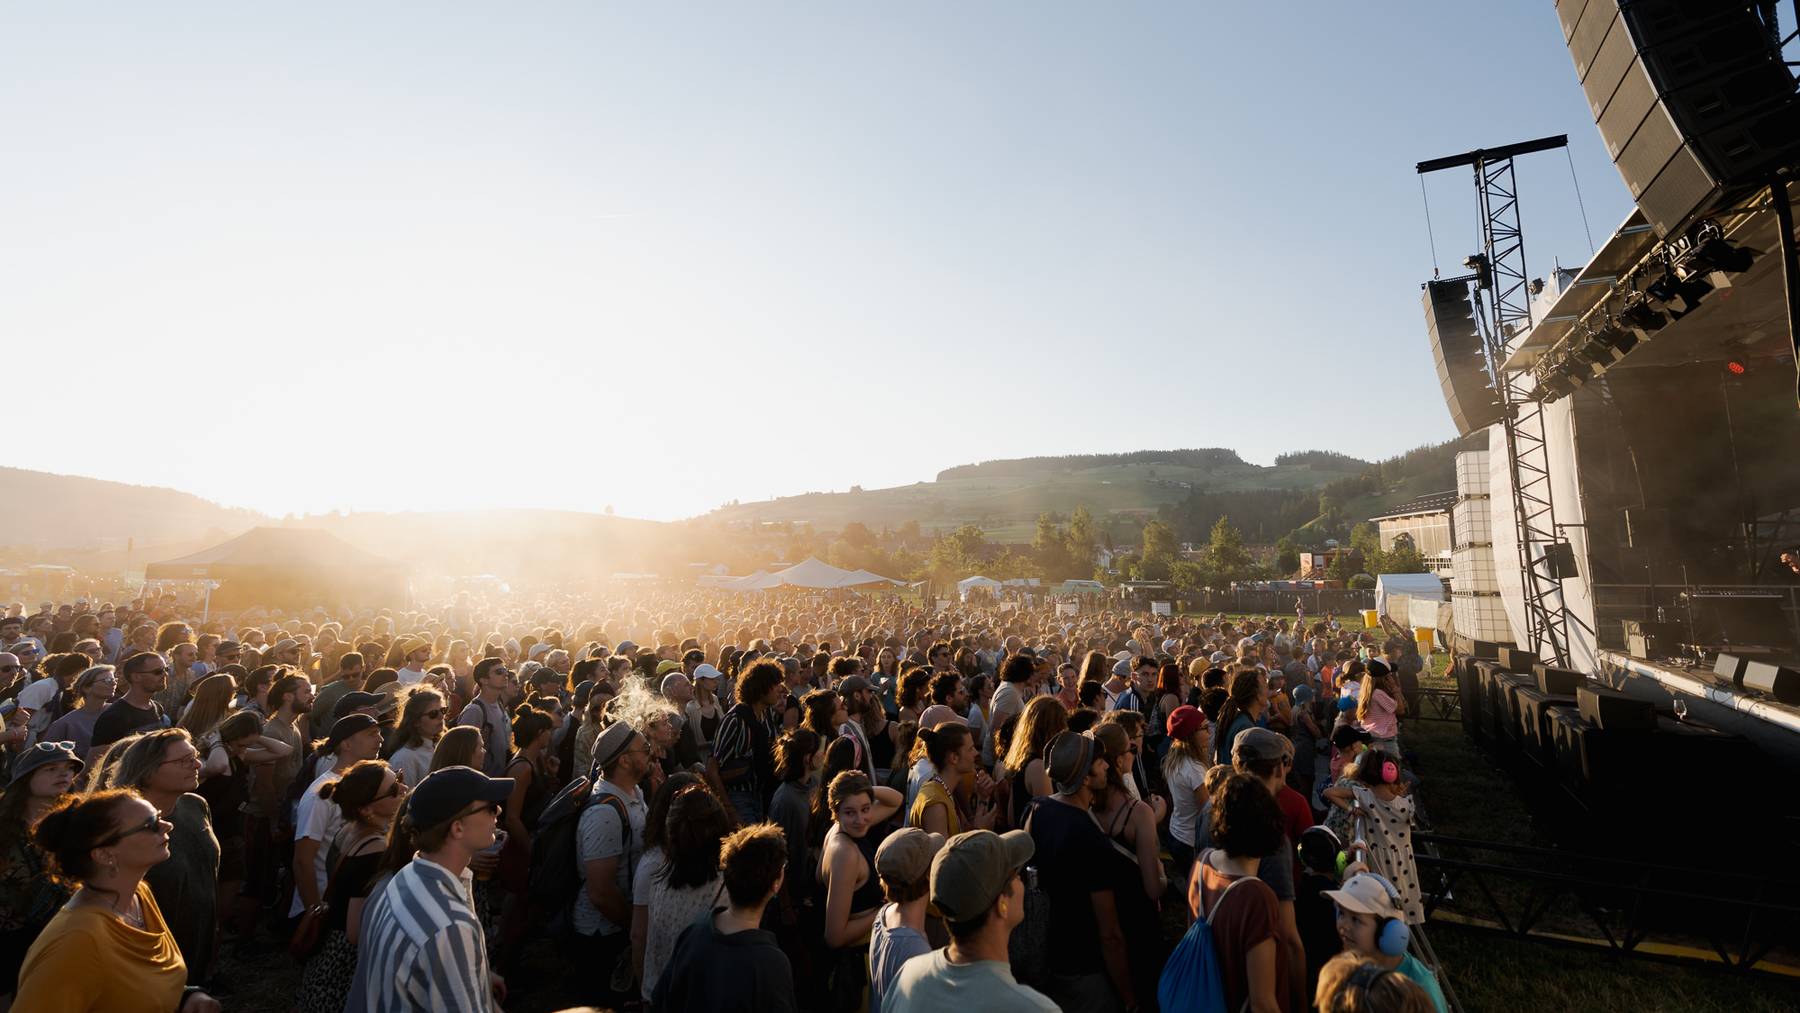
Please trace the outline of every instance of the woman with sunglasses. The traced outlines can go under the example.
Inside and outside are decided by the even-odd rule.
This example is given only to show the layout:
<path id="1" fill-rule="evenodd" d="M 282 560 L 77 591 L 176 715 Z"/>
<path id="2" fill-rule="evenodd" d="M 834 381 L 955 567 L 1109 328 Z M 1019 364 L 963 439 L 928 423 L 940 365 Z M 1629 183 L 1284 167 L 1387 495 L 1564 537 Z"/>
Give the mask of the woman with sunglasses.
<path id="1" fill-rule="evenodd" d="M 324 902 L 327 906 L 320 945 L 303 967 L 297 1006 L 306 1013 L 339 1013 L 344 1007 L 357 966 L 357 946 L 362 910 L 375 882 L 391 825 L 406 796 L 406 785 L 396 768 L 377 759 L 357 763 L 338 780 L 320 788 L 320 797 L 341 809 L 345 826 L 332 843 L 334 854 Z"/>
<path id="2" fill-rule="evenodd" d="M 388 762 L 403 775 L 407 784 L 417 784 L 431 771 L 434 752 L 445 728 L 445 703 L 443 694 L 429 687 L 421 686 L 407 691 L 401 712 L 401 718 L 390 737 L 387 752 Z"/>
<path id="3" fill-rule="evenodd" d="M 70 889 L 47 876 L 48 856 L 31 840 L 31 828 L 58 800 L 69 792 L 83 765 L 71 743 L 46 741 L 35 744 L 15 764 L 10 784 L 0 796 L 0 1009 L 7 1008 L 26 950 L 70 894 Z"/>
<path id="4" fill-rule="evenodd" d="M 132 789 L 157 808 L 158 814 L 172 826 L 169 837 L 173 857 L 148 872 L 145 878 L 169 922 L 170 929 L 179 944 L 193 984 L 207 979 L 216 950 L 217 877 L 222 851 L 213 830 L 210 807 L 196 791 L 203 760 L 187 731 L 177 727 L 148 732 L 125 741 L 117 765 L 104 787 Z"/>
<path id="5" fill-rule="evenodd" d="M 38 821 L 33 840 L 50 856 L 52 875 L 79 888 L 51 920 L 24 956 L 14 1008 L 39 1013 L 215 1013 L 222 1007 L 202 990 L 186 988 L 187 967 L 144 875 L 170 857 L 169 827 L 152 804 L 131 790 L 101 790 L 85 796 L 67 796 Z"/>

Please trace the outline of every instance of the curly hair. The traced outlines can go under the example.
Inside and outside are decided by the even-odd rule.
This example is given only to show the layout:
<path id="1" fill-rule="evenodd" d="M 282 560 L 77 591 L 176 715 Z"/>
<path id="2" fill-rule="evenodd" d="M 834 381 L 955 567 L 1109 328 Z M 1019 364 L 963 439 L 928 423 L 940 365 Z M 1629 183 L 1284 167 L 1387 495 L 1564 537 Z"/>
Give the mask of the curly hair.
<path id="1" fill-rule="evenodd" d="M 1228 778 L 1213 798 L 1212 813 L 1212 841 L 1230 855 L 1236 857 L 1268 856 L 1277 850 L 1282 840 L 1281 811 L 1273 795 L 1260 780 L 1250 775 L 1238 773 Z"/>

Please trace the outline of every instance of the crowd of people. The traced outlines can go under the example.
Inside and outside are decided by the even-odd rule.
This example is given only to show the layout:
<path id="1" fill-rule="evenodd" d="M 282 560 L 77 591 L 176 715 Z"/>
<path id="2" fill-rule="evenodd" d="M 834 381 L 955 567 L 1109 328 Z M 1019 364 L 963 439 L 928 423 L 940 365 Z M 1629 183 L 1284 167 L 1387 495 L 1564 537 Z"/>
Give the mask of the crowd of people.
<path id="1" fill-rule="evenodd" d="M 1421 660 L 1412 642 L 1322 618 L 1192 618 L 884 598 L 639 590 L 618 599 L 573 593 L 458 597 L 427 608 L 254 609 L 221 618 L 176 593 L 12 607 L 0 621 L 0 741 L 10 778 L 0 801 L 0 998 L 20 1010 L 208 1012 L 263 983 L 223 973 L 220 954 L 286 952 L 300 967 L 294 1007 L 303 1010 L 495 1010 L 514 992 L 542 1008 L 859 1011 L 1199 1008 L 1190 942 L 1202 927 L 1230 1010 L 1445 1010 L 1435 973 L 1409 952 L 1407 935 L 1425 916 L 1410 843 L 1419 778 L 1405 766 L 1401 727 L 1415 707 Z"/>

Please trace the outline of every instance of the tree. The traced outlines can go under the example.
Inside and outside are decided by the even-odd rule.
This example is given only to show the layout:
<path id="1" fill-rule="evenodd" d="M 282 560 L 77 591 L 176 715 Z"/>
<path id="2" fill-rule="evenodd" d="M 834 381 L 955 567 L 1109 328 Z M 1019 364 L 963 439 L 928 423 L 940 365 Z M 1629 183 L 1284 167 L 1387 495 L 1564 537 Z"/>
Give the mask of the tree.
<path id="1" fill-rule="evenodd" d="M 986 539 L 984 531 L 975 524 L 966 524 L 941 536 L 932 545 L 929 560 L 929 570 L 934 578 L 950 584 L 973 573 L 982 566 Z"/>
<path id="2" fill-rule="evenodd" d="M 1143 529 L 1142 555 L 1146 560 L 1161 557 L 1172 559 L 1178 555 L 1178 547 L 1174 530 L 1169 524 L 1160 520 L 1151 520 Z"/>
<path id="3" fill-rule="evenodd" d="M 1416 573 L 1429 572 L 1423 558 L 1410 534 L 1402 533 L 1395 536 L 1392 548 L 1382 553 L 1370 568 L 1373 573 Z"/>
<path id="4" fill-rule="evenodd" d="M 1276 543 L 1275 569 L 1284 577 L 1296 574 L 1300 567 L 1300 550 L 1291 536 L 1282 536 Z"/>
<path id="5" fill-rule="evenodd" d="M 1076 508 L 1070 520 L 1066 535 L 1067 544 L 1066 553 L 1072 571 L 1079 576 L 1088 574 L 1093 568 L 1097 544 L 1098 534 L 1091 514 L 1084 504 Z"/>
<path id="6" fill-rule="evenodd" d="M 1207 563 L 1213 579 L 1224 585 L 1246 578 L 1252 567 L 1252 561 L 1249 553 L 1244 546 L 1241 535 L 1226 516 L 1221 516 L 1212 529 L 1207 555 Z"/>
<path id="7" fill-rule="evenodd" d="M 1046 581 L 1059 581 L 1067 578 L 1071 571 L 1067 534 L 1056 525 L 1052 514 L 1046 512 L 1039 515 L 1032 544 L 1033 554 L 1040 574 Z"/>
<path id="8" fill-rule="evenodd" d="M 864 523 L 852 521 L 845 524 L 840 536 L 845 543 L 855 549 L 868 549 L 876 544 L 876 537 Z"/>

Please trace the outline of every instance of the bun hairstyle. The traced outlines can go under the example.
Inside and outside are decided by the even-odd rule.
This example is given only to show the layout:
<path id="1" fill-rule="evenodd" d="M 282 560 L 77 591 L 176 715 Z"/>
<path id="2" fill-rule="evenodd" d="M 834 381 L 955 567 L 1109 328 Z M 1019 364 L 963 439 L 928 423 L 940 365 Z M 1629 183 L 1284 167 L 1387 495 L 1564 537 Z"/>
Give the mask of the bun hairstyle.
<path id="1" fill-rule="evenodd" d="M 365 760 L 354 764 L 341 778 L 320 786 L 317 796 L 323 800 L 334 802 L 342 812 L 346 820 L 354 821 L 361 810 L 375 801 L 381 792 L 381 787 L 391 769 L 386 762 L 378 760 Z"/>
<path id="2" fill-rule="evenodd" d="M 52 877 L 67 885 L 76 885 L 92 876 L 98 868 L 91 853 L 98 844 L 115 834 L 119 809 L 140 797 L 136 792 L 124 789 L 106 789 L 83 795 L 67 795 L 40 819 L 32 832 L 34 842 L 50 856 Z"/>
<path id="3" fill-rule="evenodd" d="M 554 727 L 555 720 L 550 713 L 534 706 L 529 702 L 520 704 L 515 710 L 511 725 L 513 742 L 520 747 L 529 744 L 541 734 Z"/>
<path id="4" fill-rule="evenodd" d="M 946 762 L 953 753 L 961 748 L 970 737 L 970 731 L 965 724 L 947 723 L 932 729 L 921 728 L 917 733 L 918 742 L 922 744 L 926 755 L 935 768 L 942 772 Z"/>

